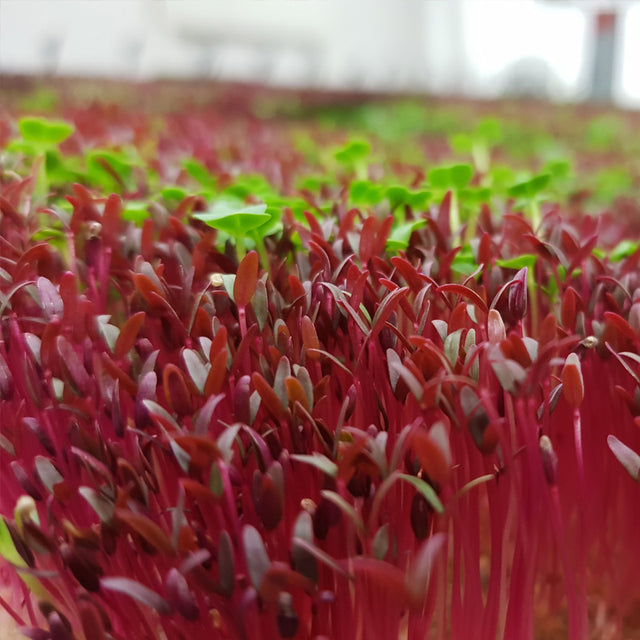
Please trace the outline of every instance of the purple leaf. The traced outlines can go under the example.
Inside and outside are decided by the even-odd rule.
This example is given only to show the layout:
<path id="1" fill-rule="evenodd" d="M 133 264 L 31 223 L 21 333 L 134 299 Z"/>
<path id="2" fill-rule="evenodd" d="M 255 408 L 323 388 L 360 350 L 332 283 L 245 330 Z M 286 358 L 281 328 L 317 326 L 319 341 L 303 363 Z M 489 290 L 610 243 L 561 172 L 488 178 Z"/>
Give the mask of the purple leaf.
<path id="1" fill-rule="evenodd" d="M 222 530 L 220 534 L 218 546 L 218 565 L 220 586 L 224 593 L 228 595 L 232 593 L 235 583 L 234 559 L 233 544 L 230 536 L 226 530 Z"/>
<path id="2" fill-rule="evenodd" d="M 136 581 L 125 577 L 107 577 L 100 580 L 101 587 L 106 590 L 121 593 L 153 609 L 162 615 L 169 615 L 173 612 L 170 604 L 156 592 Z"/>
<path id="3" fill-rule="evenodd" d="M 250 579 L 255 589 L 259 591 L 264 577 L 270 565 L 270 561 L 268 556 L 261 536 L 257 529 L 250 525 L 245 525 L 242 531 L 242 538 L 246 561 Z"/>
<path id="4" fill-rule="evenodd" d="M 80 394 L 87 395 L 89 391 L 91 383 L 91 379 L 78 355 L 69 341 L 64 336 L 60 335 L 56 337 L 56 349 L 61 361 L 62 366 L 67 374 L 67 379 Z"/>
<path id="5" fill-rule="evenodd" d="M 167 575 L 165 583 L 170 602 L 185 619 L 193 622 L 199 618 L 200 612 L 193 594 L 190 590 L 185 577 L 175 568 L 171 568 Z"/>
<path id="6" fill-rule="evenodd" d="M 64 305 L 59 293 L 55 286 L 51 281 L 44 277 L 39 277 L 36 282 L 36 285 L 45 318 L 50 321 L 55 318 L 61 318 L 63 314 Z"/>
<path id="7" fill-rule="evenodd" d="M 52 611 L 47 617 L 47 621 L 49 625 L 51 640 L 73 640 L 73 635 L 70 627 L 68 621 L 62 618 L 60 614 L 56 611 Z"/>
<path id="8" fill-rule="evenodd" d="M 508 299 L 508 307 L 509 311 L 513 317 L 519 320 L 525 316 L 527 309 L 527 276 L 528 270 L 526 266 L 517 272 L 512 282 L 513 283 L 509 290 Z"/>
<path id="9" fill-rule="evenodd" d="M 224 399 L 225 395 L 223 393 L 209 397 L 204 406 L 199 411 L 194 421 L 194 432 L 198 435 L 204 435 L 208 433 L 211 419 L 216 408 L 220 401 Z"/>
<path id="10" fill-rule="evenodd" d="M 36 487 L 27 473 L 17 460 L 12 460 L 10 466 L 16 478 L 25 492 L 35 500 L 41 500 L 42 496 L 40 492 Z"/>
<path id="11" fill-rule="evenodd" d="M 40 443 L 49 455 L 55 456 L 56 452 L 55 448 L 49 436 L 37 419 L 30 417 L 26 417 L 22 419 L 23 425 L 29 429 L 38 439 Z"/>

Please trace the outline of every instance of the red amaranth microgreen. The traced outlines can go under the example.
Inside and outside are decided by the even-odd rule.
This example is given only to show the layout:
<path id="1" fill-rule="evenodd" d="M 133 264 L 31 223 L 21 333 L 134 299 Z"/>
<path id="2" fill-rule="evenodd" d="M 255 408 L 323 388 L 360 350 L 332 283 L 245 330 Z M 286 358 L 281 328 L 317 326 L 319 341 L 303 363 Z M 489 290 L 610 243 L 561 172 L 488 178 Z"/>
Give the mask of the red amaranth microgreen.
<path id="1" fill-rule="evenodd" d="M 28 637 L 40 639 L 219 638 L 545 638 L 554 626 L 567 638 L 633 636 L 638 605 L 637 487 L 640 443 L 640 284 L 634 216 L 575 216 L 566 191 L 568 178 L 561 165 L 516 184 L 517 172 L 489 169 L 489 145 L 508 139 L 488 120 L 463 145 L 477 167 L 442 158 L 442 141 L 425 140 L 425 166 L 415 167 L 388 148 L 388 137 L 354 138 L 309 124 L 305 154 L 289 139 L 297 137 L 281 122 L 198 109 L 153 120 L 142 114 L 96 106 L 68 111 L 70 137 L 46 153 L 57 160 L 46 195 L 32 191 L 40 167 L 11 147 L 0 172 L 0 449 L 3 490 L 0 494 L 1 580 L 12 590 L 0 602 Z M 62 170 L 71 159 L 87 169 L 70 176 Z"/>

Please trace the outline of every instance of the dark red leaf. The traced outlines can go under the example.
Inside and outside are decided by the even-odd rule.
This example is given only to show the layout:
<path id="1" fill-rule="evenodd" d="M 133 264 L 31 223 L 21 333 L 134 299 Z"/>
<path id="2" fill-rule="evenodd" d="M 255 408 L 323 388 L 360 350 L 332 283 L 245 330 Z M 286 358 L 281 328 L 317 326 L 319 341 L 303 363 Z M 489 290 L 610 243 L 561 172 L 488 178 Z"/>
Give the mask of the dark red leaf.
<path id="1" fill-rule="evenodd" d="M 116 518 L 137 533 L 153 547 L 160 551 L 170 554 L 173 553 L 173 548 L 170 540 L 160 527 L 149 518 L 143 514 L 134 512 L 128 509 L 120 508 L 116 508 L 114 514 Z"/>
<path id="2" fill-rule="evenodd" d="M 100 611 L 94 603 L 86 598 L 81 598 L 78 602 L 78 607 L 80 620 L 83 632 L 87 639 L 96 640 L 107 640 L 107 638 L 102 616 Z"/>
<path id="3" fill-rule="evenodd" d="M 130 350 L 133 346 L 137 337 L 138 333 L 144 322 L 146 317 L 145 312 L 141 311 L 129 317 L 121 329 L 115 344 L 114 351 L 114 355 L 116 359 L 123 358 Z"/>
<path id="4" fill-rule="evenodd" d="M 305 315 L 302 319 L 301 324 L 301 330 L 304 348 L 307 353 L 307 357 L 312 360 L 320 359 L 321 355 L 316 351 L 320 349 L 320 345 L 315 327 L 309 317 Z M 316 350 L 314 351 L 308 351 L 310 350 Z"/>
<path id="5" fill-rule="evenodd" d="M 233 292 L 234 302 L 240 307 L 245 307 L 250 301 L 255 291 L 257 282 L 259 265 L 259 257 L 256 251 L 251 251 L 247 253 L 239 264 L 233 288 Z"/>
<path id="6" fill-rule="evenodd" d="M 422 425 L 413 429 L 410 439 L 411 445 L 422 466 L 429 478 L 439 486 L 445 485 L 449 480 L 451 476 L 451 465 L 450 454 L 437 439 L 433 438 L 429 432 L 428 433 Z"/>
<path id="7" fill-rule="evenodd" d="M 488 313 L 487 303 L 473 290 L 463 285 L 455 283 L 447 283 L 438 287 L 438 292 L 443 293 L 451 292 L 459 295 L 469 300 L 479 308 L 484 314 Z"/>
<path id="8" fill-rule="evenodd" d="M 563 394 L 569 405 L 574 409 L 579 408 L 582 403 L 584 396 L 584 386 L 581 369 L 580 361 L 576 353 L 570 353 L 566 360 L 562 372 Z"/>
<path id="9" fill-rule="evenodd" d="M 181 370 L 175 365 L 170 363 L 163 369 L 163 385 L 165 397 L 170 408 L 180 416 L 189 415 L 193 412 L 193 407 L 191 399 L 191 394 L 188 388 Z"/>
<path id="10" fill-rule="evenodd" d="M 251 382 L 258 393 L 262 402 L 266 408 L 275 418 L 279 420 L 284 418 L 286 414 L 286 408 L 283 406 L 273 388 L 269 385 L 261 374 L 257 372 L 254 372 L 251 377 Z"/>
<path id="11" fill-rule="evenodd" d="M 66 373 L 67 379 L 78 393 L 88 395 L 91 385 L 91 379 L 85 367 L 70 342 L 64 336 L 60 335 L 56 339 L 56 348 L 61 361 L 62 366 Z"/>
<path id="12" fill-rule="evenodd" d="M 276 528 L 282 519 L 284 502 L 283 497 L 271 476 L 267 473 L 262 473 L 256 469 L 253 476 L 252 491 L 252 496 L 254 507 L 262 523 L 267 531 L 271 531 Z"/>

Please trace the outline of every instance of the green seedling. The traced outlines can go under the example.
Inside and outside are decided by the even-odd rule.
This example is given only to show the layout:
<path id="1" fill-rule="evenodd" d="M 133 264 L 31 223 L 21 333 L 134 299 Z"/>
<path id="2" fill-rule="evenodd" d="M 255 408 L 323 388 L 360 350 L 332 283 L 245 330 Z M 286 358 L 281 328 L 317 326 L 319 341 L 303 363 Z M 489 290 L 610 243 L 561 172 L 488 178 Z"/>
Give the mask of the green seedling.
<path id="1" fill-rule="evenodd" d="M 625 239 L 617 244 L 611 251 L 609 255 L 610 260 L 614 262 L 619 262 L 632 255 L 637 251 L 640 246 L 640 243 Z"/>
<path id="2" fill-rule="evenodd" d="M 270 198 L 278 195 L 276 191 L 263 175 L 259 174 L 248 174 L 238 176 L 234 180 L 233 184 L 225 188 L 222 192 L 223 197 L 237 198 L 243 200 L 250 196 L 259 198 L 266 201 Z"/>
<path id="3" fill-rule="evenodd" d="M 207 211 L 194 214 L 193 217 L 204 222 L 208 225 L 229 235 L 234 239 L 237 252 L 240 259 L 246 254 L 246 240 L 250 239 L 255 245 L 264 264 L 268 263 L 262 239 L 267 235 L 274 220 L 274 211 L 267 211 L 267 203 L 255 204 L 247 204 L 235 199 L 220 199 Z"/>
<path id="4" fill-rule="evenodd" d="M 483 174 L 487 173 L 490 168 L 490 162 L 491 148 L 499 143 L 502 139 L 502 131 L 500 123 L 496 118 L 486 118 L 480 122 L 473 133 L 467 134 L 463 133 L 455 135 L 450 138 L 450 144 L 453 150 L 462 154 L 470 153 L 476 170 Z"/>
<path id="5" fill-rule="evenodd" d="M 205 166 L 195 159 L 190 158 L 182 161 L 182 166 L 188 175 L 201 185 L 205 189 L 214 193 L 217 185 L 214 175 L 205 167 Z"/>
<path id="6" fill-rule="evenodd" d="M 411 236 L 414 231 L 425 226 L 427 222 L 426 219 L 419 219 L 394 226 L 394 227 L 387 240 L 386 247 L 388 251 L 397 251 L 406 249 L 408 247 Z"/>
<path id="7" fill-rule="evenodd" d="M 185 189 L 177 186 L 167 186 L 160 190 L 160 195 L 165 202 L 173 204 L 179 203 L 181 201 L 189 194 Z"/>
<path id="8" fill-rule="evenodd" d="M 22 153 L 26 158 L 30 159 L 36 173 L 36 184 L 34 192 L 37 197 L 45 196 L 49 191 L 51 180 L 50 171 L 58 177 L 62 177 L 62 183 L 75 177 L 73 172 L 66 169 L 58 147 L 63 142 L 75 132 L 74 126 L 66 121 L 34 117 L 26 117 L 19 120 L 18 127 L 22 137 L 9 143 L 7 150 L 11 152 Z"/>
<path id="9" fill-rule="evenodd" d="M 263 199 L 267 205 L 267 213 L 272 214 L 272 222 L 277 222 L 278 228 L 274 228 L 272 224 L 269 225 L 269 234 L 276 232 L 281 227 L 280 218 L 280 213 L 284 207 L 290 208 L 295 219 L 299 221 L 304 221 L 304 211 L 309 209 L 309 203 L 301 197 L 295 196 L 282 196 L 274 195 Z"/>
<path id="10" fill-rule="evenodd" d="M 73 134 L 74 130 L 74 126 L 66 121 L 32 117 L 27 117 L 20 119 L 18 126 L 23 139 L 27 143 L 31 145 L 38 151 L 43 152 L 49 149 L 56 147 Z"/>
<path id="11" fill-rule="evenodd" d="M 126 221 L 131 222 L 139 226 L 143 224 L 144 221 L 150 217 L 149 207 L 149 203 L 145 201 L 140 201 L 130 200 L 126 202 L 124 210 L 122 213 L 122 218 Z"/>
<path id="12" fill-rule="evenodd" d="M 451 264 L 451 270 L 463 276 L 469 276 L 477 270 L 479 266 L 474 256 L 470 244 L 464 244 L 455 256 Z"/>
<path id="13" fill-rule="evenodd" d="M 433 194 L 427 190 L 418 190 L 412 191 L 401 185 L 392 185 L 386 188 L 385 196 L 388 199 L 391 211 L 393 212 L 400 207 L 408 206 L 414 211 L 421 211 L 427 208 Z"/>
<path id="14" fill-rule="evenodd" d="M 383 186 L 374 182 L 367 180 L 357 180 L 351 183 L 349 191 L 349 199 L 354 206 L 374 206 L 380 203 L 385 198 L 385 190 Z"/>
<path id="15" fill-rule="evenodd" d="M 594 194 L 597 200 L 601 202 L 613 202 L 617 197 L 630 193 L 633 186 L 633 181 L 627 169 L 621 167 L 609 166 L 598 171 L 594 177 L 592 182 L 594 186 Z"/>
<path id="16" fill-rule="evenodd" d="M 549 183 L 551 179 L 551 175 L 547 173 L 542 173 L 526 181 L 514 185 L 507 190 L 507 195 L 512 198 L 516 199 L 516 207 L 526 206 L 529 212 L 532 225 L 535 230 L 540 224 L 541 220 L 540 203 L 542 199 L 542 193 Z"/>
<path id="17" fill-rule="evenodd" d="M 574 189 L 574 185 L 575 179 L 570 161 L 566 159 L 553 159 L 546 162 L 543 167 L 542 172 L 550 175 L 550 185 L 553 189 L 553 195 L 557 198 L 564 197 Z"/>
<path id="18" fill-rule="evenodd" d="M 366 140 L 358 139 L 352 139 L 345 145 L 334 152 L 334 158 L 345 170 L 354 172 L 358 180 L 365 180 L 367 177 L 367 161 L 371 151 L 371 146 Z"/>
<path id="19" fill-rule="evenodd" d="M 615 146 L 616 142 L 622 139 L 624 135 L 621 121 L 617 118 L 605 115 L 594 118 L 590 121 L 586 129 L 585 141 L 588 149 L 596 151 L 606 151 Z"/>
<path id="20" fill-rule="evenodd" d="M 134 167 L 140 165 L 139 161 L 134 155 L 123 150 L 96 149 L 87 153 L 87 175 L 89 184 L 93 187 L 108 191 L 121 193 L 127 191 L 129 187 Z"/>

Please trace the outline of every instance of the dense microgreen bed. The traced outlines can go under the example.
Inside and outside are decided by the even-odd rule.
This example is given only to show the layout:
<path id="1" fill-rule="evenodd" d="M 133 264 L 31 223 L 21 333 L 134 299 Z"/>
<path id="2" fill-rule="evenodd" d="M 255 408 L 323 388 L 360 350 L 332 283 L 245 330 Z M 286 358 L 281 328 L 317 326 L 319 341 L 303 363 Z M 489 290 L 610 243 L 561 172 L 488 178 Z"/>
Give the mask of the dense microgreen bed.
<path id="1" fill-rule="evenodd" d="M 174 110 L 140 109 L 96 103 L 82 106 L 47 92 L 31 97 L 28 110 L 14 99 L 0 120 L 0 448 L 2 490 L 0 496 L 1 603 L 27 637 L 37 640 L 308 638 L 630 638 L 640 630 L 640 558 L 637 547 L 640 458 L 640 240 L 637 145 L 624 118 L 562 109 L 556 121 L 528 107 L 441 106 L 406 100 L 328 106 L 309 99 L 260 98 L 250 93 Z"/>

